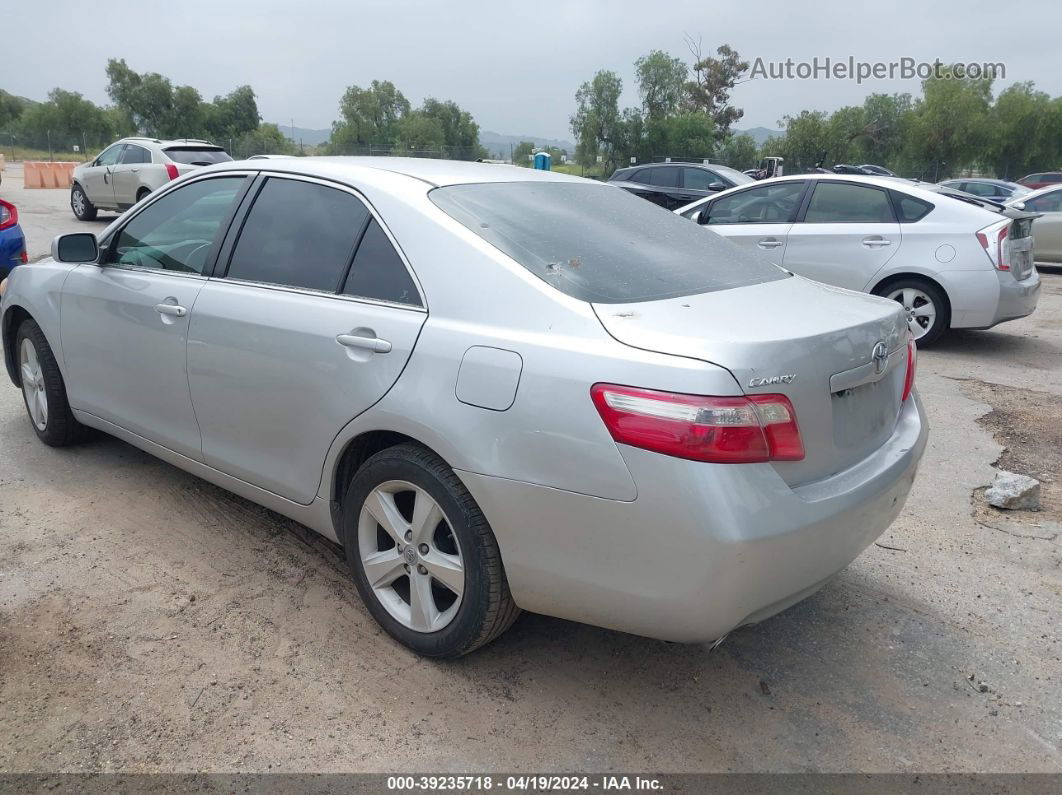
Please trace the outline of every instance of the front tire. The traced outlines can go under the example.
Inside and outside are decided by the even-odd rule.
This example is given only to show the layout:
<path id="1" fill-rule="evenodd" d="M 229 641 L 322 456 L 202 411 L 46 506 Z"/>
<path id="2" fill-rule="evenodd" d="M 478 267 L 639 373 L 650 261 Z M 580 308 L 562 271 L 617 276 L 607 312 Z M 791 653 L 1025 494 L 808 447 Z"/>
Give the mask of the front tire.
<path id="1" fill-rule="evenodd" d="M 451 468 L 433 452 L 413 444 L 405 444 L 383 450 L 367 460 L 351 481 L 343 501 L 342 540 L 356 586 L 370 613 L 392 637 L 419 654 L 431 657 L 458 657 L 481 647 L 502 634 L 519 615 L 506 579 L 497 542 L 485 516 Z"/>
<path id="2" fill-rule="evenodd" d="M 874 294 L 894 300 L 903 305 L 907 318 L 908 325 L 919 347 L 927 347 L 935 343 L 950 328 L 950 309 L 943 291 L 938 287 L 926 280 L 915 278 L 907 278 L 891 282 L 875 290 Z"/>
<path id="3" fill-rule="evenodd" d="M 76 183 L 72 186 L 70 203 L 73 213 L 78 220 L 83 221 L 91 221 L 95 219 L 97 215 L 97 209 L 89 200 L 83 188 Z"/>
<path id="4" fill-rule="evenodd" d="M 26 320 L 21 325 L 16 336 L 16 353 L 25 405 L 34 431 L 45 444 L 56 447 L 66 446 L 84 440 L 88 430 L 73 417 L 66 395 L 65 384 L 52 351 L 42 331 L 34 320 Z"/>

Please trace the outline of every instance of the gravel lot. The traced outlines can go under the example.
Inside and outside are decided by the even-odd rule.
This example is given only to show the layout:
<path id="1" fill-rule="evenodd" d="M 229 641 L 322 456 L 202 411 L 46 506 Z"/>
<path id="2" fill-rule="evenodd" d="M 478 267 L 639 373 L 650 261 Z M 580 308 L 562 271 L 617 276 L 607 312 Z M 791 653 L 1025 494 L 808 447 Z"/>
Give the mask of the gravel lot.
<path id="1" fill-rule="evenodd" d="M 1047 274 L 1038 312 L 989 332 L 958 333 L 921 357 L 918 384 L 932 424 L 929 448 L 905 512 L 882 538 L 819 594 L 763 624 L 734 632 L 719 649 L 668 644 L 538 616 L 526 616 L 499 641 L 469 658 L 443 664 L 419 659 L 387 639 L 363 608 L 336 549 L 295 524 L 106 437 L 68 451 L 48 449 L 34 438 L 17 389 L 0 384 L 0 772 L 19 771 L 889 771 L 893 772 L 1062 771 L 1062 481 L 1062 275 Z M 18 205 L 33 259 L 45 255 L 52 235 L 107 223 L 78 224 L 69 213 L 66 191 L 23 191 L 17 168 L 8 167 L 0 194 Z M 1001 464 L 1044 480 L 1044 511 L 1015 517 L 982 508 L 980 492 Z"/>

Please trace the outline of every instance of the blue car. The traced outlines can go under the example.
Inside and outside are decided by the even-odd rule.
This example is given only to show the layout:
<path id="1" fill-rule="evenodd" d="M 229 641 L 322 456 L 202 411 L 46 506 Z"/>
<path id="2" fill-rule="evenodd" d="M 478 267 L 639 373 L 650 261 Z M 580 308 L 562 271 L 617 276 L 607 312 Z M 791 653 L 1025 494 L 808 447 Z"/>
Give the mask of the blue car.
<path id="1" fill-rule="evenodd" d="M 28 262 L 25 238 L 22 230 L 18 223 L 18 214 L 15 205 L 0 199 L 0 280 L 6 278 L 14 267 Z"/>

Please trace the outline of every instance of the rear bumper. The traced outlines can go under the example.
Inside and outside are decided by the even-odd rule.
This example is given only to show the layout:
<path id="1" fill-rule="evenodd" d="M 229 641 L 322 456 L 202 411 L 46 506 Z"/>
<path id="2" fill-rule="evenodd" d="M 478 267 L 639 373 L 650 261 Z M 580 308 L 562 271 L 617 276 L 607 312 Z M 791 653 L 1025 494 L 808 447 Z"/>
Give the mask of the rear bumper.
<path id="1" fill-rule="evenodd" d="M 515 602 L 527 610 L 671 641 L 700 642 L 715 640 L 736 627 L 764 619 L 807 596 L 840 571 L 888 527 L 903 507 L 925 446 L 928 429 L 918 396 L 905 405 L 892 438 L 868 458 L 828 479 L 792 490 L 769 464 L 731 466 L 696 463 L 625 447 L 621 448 L 639 490 L 634 502 L 606 500 L 468 472 L 458 473 L 484 511 L 498 538 Z"/>
<path id="2" fill-rule="evenodd" d="M 987 329 L 1003 322 L 1027 316 L 1035 310 L 1038 302 L 1041 285 L 1039 273 L 1035 269 L 1027 279 L 1017 281 L 1011 273 L 996 270 L 956 271 L 942 273 L 942 282 L 948 294 L 952 307 L 951 327 L 956 328 Z"/>

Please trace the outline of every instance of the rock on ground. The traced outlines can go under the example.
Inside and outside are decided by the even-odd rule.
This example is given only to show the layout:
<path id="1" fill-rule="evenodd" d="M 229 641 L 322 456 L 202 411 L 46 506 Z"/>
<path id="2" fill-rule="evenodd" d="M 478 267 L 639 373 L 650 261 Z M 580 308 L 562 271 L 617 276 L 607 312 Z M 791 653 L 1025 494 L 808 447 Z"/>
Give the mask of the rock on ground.
<path id="1" fill-rule="evenodd" d="M 991 487 L 986 490 L 985 496 L 989 504 L 1001 509 L 1020 510 L 1038 510 L 1040 506 L 1040 482 L 1034 478 L 1011 472 L 1001 471 L 996 474 Z"/>

